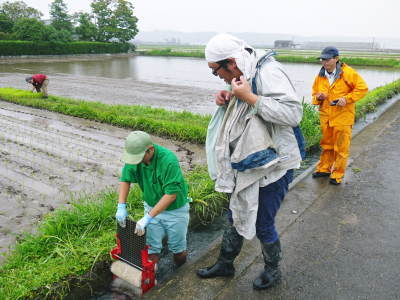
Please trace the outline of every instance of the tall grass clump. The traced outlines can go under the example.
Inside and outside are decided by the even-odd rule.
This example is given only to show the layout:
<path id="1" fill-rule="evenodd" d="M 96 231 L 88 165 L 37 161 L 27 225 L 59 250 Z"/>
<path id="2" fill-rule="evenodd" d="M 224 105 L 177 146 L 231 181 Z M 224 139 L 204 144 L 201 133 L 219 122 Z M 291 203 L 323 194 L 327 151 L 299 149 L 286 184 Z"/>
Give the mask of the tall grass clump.
<path id="1" fill-rule="evenodd" d="M 36 235 L 26 235 L 21 241 L 17 243 L 13 252 L 8 256 L 5 264 L 0 267 L 0 295 L 6 299 L 22 299 L 38 297 L 45 297 L 55 293 L 61 297 L 66 294 L 69 288 L 68 277 L 82 277 L 97 261 L 107 259 L 110 248 L 114 243 L 115 225 L 112 217 L 115 209 L 115 192 L 108 192 L 94 197 L 87 197 L 72 203 L 70 209 L 60 209 L 48 215 L 39 226 Z"/>
<path id="2" fill-rule="evenodd" d="M 303 98 L 303 116 L 302 120 L 300 124 L 301 129 L 306 142 L 306 148 L 308 152 L 312 150 L 319 145 L 320 140 L 322 135 L 320 127 L 319 113 L 315 106 L 311 104 L 305 103 Z"/>
<path id="3" fill-rule="evenodd" d="M 118 195 L 115 190 L 108 190 L 95 195 L 88 195 L 72 201 L 70 207 L 58 209 L 44 217 L 35 234 L 27 234 L 17 242 L 14 250 L 7 256 L 6 261 L 0 268 L 0 299 L 24 299 L 28 298 L 49 299 L 62 298 L 74 288 L 73 282 L 82 282 L 95 267 L 96 263 L 110 262 L 109 252 L 115 245 L 115 237 L 116 227 L 115 214 Z M 190 211 L 191 219 L 191 226 L 210 224 L 216 216 L 222 214 L 227 205 L 227 200 L 225 196 L 214 191 L 212 182 L 209 178 L 205 167 L 198 167 L 184 175 L 189 184 L 189 195 L 193 200 Z M 127 203 L 129 215 L 136 221 L 143 216 L 143 209 L 142 194 L 136 184 L 130 191 Z"/>
<path id="4" fill-rule="evenodd" d="M 209 177 L 207 167 L 203 166 L 197 166 L 193 171 L 187 173 L 187 179 L 190 184 L 189 194 L 193 201 L 191 207 L 191 226 L 206 225 L 213 221 L 215 217 L 222 215 L 222 214 L 228 205 L 228 199 L 225 194 L 216 192 L 214 190 L 214 182 Z"/>

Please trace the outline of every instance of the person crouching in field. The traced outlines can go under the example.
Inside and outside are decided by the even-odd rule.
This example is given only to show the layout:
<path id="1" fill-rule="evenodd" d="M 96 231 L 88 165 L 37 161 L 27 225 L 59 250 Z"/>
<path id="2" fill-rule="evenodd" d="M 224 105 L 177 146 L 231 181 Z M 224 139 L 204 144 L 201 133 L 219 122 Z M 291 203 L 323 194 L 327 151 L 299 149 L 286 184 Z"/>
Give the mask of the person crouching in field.
<path id="1" fill-rule="evenodd" d="M 187 241 L 186 237 L 189 223 L 189 209 L 188 186 L 183 176 L 178 159 L 172 151 L 152 142 L 151 137 L 143 131 L 133 131 L 126 137 L 124 154 L 122 159 L 125 164 L 121 174 L 118 206 L 116 214 L 116 219 L 123 228 L 128 214 L 126 207 L 126 203 L 131 183 L 137 183 L 143 192 L 144 208 L 144 216 L 136 223 L 135 234 L 142 236 L 146 231 L 146 244 L 150 246 L 149 253 L 149 258 L 155 262 L 159 260 L 164 237 L 168 236 L 168 249 L 173 252 L 175 265 L 179 267 L 186 262 L 187 252 Z"/>
<path id="2" fill-rule="evenodd" d="M 32 84 L 33 87 L 32 90 L 33 93 L 35 89 L 39 94 L 39 92 L 43 92 L 43 98 L 48 98 L 48 88 L 49 80 L 47 76 L 43 74 L 36 74 L 30 77 L 26 77 L 26 82 Z"/>

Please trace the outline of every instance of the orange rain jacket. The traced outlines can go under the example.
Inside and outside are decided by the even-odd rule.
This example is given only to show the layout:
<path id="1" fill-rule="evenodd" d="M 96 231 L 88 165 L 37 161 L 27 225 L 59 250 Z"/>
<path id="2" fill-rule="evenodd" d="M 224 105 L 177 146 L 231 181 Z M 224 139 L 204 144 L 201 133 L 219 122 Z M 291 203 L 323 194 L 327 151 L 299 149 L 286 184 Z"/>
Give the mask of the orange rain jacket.
<path id="1" fill-rule="evenodd" d="M 336 69 L 336 75 L 333 84 L 330 86 L 328 78 L 325 75 L 325 69 L 322 67 L 319 73 L 316 77 L 312 89 L 312 104 L 320 105 L 320 116 L 321 124 L 328 122 L 331 127 L 336 126 L 353 125 L 355 120 L 355 102 L 363 98 L 368 91 L 368 87 L 363 79 L 355 70 L 344 63 L 338 62 Z M 330 102 L 338 99 L 342 97 L 346 98 L 346 105 L 342 107 L 340 106 L 330 106 Z M 320 101 L 316 99 L 316 93 L 324 93 L 328 95 L 327 99 Z"/>

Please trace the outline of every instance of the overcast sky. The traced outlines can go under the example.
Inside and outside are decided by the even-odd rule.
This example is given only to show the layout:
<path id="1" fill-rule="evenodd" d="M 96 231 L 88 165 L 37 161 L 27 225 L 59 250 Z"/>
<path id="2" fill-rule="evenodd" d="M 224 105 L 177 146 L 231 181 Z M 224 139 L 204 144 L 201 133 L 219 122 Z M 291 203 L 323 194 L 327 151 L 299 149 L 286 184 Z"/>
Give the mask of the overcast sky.
<path id="1" fill-rule="evenodd" d="M 216 32 L 244 32 L 277 33 L 310 36 L 320 35 L 333 36 L 347 36 L 400 38 L 400 0 L 380 0 L 376 1 L 358 0 L 272 0 L 194 0 L 137 0 L 132 2 L 135 8 L 135 13 L 139 20 L 138 26 L 140 31 L 167 30 L 173 30 L 189 32 L 211 31 Z M 83 11 L 90 11 L 90 0 L 66 0 L 70 12 Z M 48 18 L 48 7 L 52 0 L 24 0 L 28 5 L 39 9 Z"/>

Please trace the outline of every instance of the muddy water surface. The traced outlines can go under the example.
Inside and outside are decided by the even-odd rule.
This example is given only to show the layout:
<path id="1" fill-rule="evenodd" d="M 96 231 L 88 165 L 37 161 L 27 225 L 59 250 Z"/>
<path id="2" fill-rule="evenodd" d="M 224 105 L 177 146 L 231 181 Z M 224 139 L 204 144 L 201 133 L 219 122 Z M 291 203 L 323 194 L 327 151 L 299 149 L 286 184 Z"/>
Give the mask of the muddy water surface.
<path id="1" fill-rule="evenodd" d="M 68 203 L 71 196 L 76 196 L 83 193 L 92 193 L 102 190 L 107 187 L 117 187 L 120 170 L 122 164 L 120 160 L 124 139 L 130 131 L 99 123 L 61 115 L 54 113 L 20 106 L 0 101 L 0 174 L 0 252 L 6 251 L 7 247 L 14 243 L 17 235 L 24 231 L 33 232 L 33 226 L 42 218 L 44 214 Z M 172 150 L 177 154 L 183 169 L 189 169 L 192 165 L 205 163 L 203 147 L 154 137 L 155 143 L 162 145 Z"/>
<path id="2" fill-rule="evenodd" d="M 27 76 L 36 73 L 44 73 L 50 76 L 50 93 L 56 95 L 108 103 L 149 105 L 174 110 L 186 110 L 200 114 L 212 113 L 215 109 L 213 95 L 220 89 L 225 88 L 224 81 L 212 75 L 204 60 L 197 58 L 163 57 L 155 57 L 124 55 L 95 55 L 93 56 L 53 56 L 42 58 L 26 59 L 0 59 L 0 87 L 9 86 L 20 88 L 29 88 L 23 79 Z M 303 64 L 283 63 L 295 86 L 300 98 L 310 101 L 312 83 L 320 68 L 319 64 Z M 400 78 L 400 71 L 391 69 L 366 67 L 356 67 L 357 70 L 366 81 L 370 89 L 386 84 Z"/>

